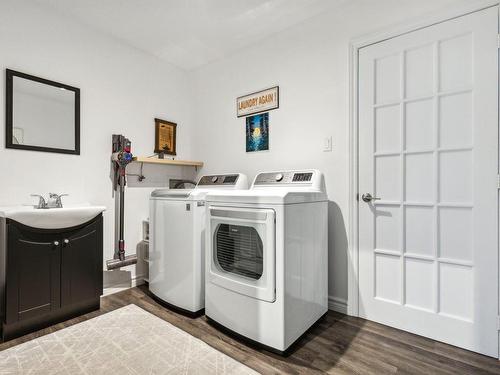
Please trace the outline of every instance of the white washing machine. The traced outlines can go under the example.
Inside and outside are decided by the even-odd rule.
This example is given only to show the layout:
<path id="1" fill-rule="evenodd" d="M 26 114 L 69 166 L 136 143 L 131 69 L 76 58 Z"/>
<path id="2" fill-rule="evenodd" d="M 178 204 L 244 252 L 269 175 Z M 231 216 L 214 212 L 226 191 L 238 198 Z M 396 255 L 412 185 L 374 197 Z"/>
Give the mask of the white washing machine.
<path id="1" fill-rule="evenodd" d="M 261 173 L 256 176 L 250 189 L 245 191 L 210 192 L 206 197 L 207 214 L 205 315 L 213 322 L 250 340 L 283 354 L 292 344 L 328 310 L 328 201 L 322 173 L 316 170 L 301 170 Z"/>
<path id="2" fill-rule="evenodd" d="M 204 254 L 206 214 L 205 203 L 205 195 L 211 191 L 225 191 L 237 189 L 248 189 L 247 177 L 242 174 L 202 176 L 194 189 L 161 189 L 153 191 L 150 198 L 150 243 L 149 266 L 149 289 L 159 300 L 190 315 L 199 315 L 204 309 Z"/>

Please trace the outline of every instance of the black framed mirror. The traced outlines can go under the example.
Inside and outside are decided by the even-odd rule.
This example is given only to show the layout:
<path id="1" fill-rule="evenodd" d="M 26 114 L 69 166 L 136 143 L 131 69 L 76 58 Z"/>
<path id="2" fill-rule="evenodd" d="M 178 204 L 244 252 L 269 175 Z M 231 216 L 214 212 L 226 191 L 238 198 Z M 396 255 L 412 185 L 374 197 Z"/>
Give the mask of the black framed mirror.
<path id="1" fill-rule="evenodd" d="M 9 148 L 38 151 L 80 155 L 80 89 L 68 85 L 8 69 L 6 73 L 6 147 Z"/>

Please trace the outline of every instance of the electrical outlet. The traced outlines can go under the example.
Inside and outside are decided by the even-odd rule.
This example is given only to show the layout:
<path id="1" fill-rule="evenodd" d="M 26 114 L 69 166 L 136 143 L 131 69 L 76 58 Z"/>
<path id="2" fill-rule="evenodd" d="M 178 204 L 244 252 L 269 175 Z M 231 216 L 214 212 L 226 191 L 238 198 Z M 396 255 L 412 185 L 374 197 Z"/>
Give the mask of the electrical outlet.
<path id="1" fill-rule="evenodd" d="M 329 137 L 325 137 L 323 143 L 323 151 L 326 152 L 331 152 L 332 150 L 332 138 L 330 135 Z"/>

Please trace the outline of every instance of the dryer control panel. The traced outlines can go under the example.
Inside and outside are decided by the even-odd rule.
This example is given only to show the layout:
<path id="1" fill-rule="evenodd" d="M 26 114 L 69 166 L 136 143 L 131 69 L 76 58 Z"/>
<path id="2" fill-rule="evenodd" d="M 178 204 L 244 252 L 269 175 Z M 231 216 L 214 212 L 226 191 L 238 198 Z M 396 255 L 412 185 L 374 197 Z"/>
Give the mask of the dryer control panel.
<path id="1" fill-rule="evenodd" d="M 308 184 L 312 182 L 315 171 L 284 171 L 282 172 L 271 172 L 261 173 L 255 177 L 254 185 L 269 185 Z"/>
<path id="2" fill-rule="evenodd" d="M 198 186 L 214 186 L 218 185 L 229 186 L 236 185 L 237 182 L 239 178 L 239 174 L 230 174 L 226 175 L 210 175 L 202 176 L 197 185 Z"/>

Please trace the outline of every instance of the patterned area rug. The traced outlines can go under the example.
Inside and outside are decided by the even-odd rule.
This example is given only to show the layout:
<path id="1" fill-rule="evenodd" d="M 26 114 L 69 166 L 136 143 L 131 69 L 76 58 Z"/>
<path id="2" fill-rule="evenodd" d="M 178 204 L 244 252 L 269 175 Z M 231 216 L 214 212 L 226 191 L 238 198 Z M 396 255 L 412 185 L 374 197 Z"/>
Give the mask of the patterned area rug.
<path id="1" fill-rule="evenodd" d="M 253 370 L 167 322 L 149 313 L 135 305 L 131 304 L 103 315 L 19 345 L 0 352 L 0 374 L 142 374 L 257 374 Z"/>

